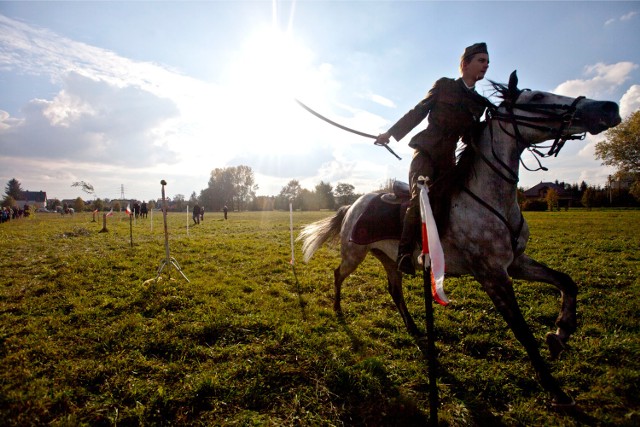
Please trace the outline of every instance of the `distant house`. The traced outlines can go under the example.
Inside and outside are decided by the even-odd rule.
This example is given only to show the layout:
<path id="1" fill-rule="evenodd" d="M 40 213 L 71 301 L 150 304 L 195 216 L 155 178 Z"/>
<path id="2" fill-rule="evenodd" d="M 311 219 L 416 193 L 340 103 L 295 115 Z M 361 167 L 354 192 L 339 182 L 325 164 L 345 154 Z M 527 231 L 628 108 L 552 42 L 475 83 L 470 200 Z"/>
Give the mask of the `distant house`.
<path id="1" fill-rule="evenodd" d="M 22 200 L 19 201 L 20 207 L 24 207 L 24 205 L 29 205 L 30 207 L 41 208 L 46 208 L 47 198 L 46 192 L 40 191 L 36 192 L 28 191 L 22 191 Z"/>
<path id="2" fill-rule="evenodd" d="M 565 184 L 563 183 L 542 182 L 523 192 L 526 200 L 545 200 L 548 192 L 551 189 L 555 190 L 558 196 L 558 206 L 571 206 L 574 201 L 571 191 L 565 189 Z"/>

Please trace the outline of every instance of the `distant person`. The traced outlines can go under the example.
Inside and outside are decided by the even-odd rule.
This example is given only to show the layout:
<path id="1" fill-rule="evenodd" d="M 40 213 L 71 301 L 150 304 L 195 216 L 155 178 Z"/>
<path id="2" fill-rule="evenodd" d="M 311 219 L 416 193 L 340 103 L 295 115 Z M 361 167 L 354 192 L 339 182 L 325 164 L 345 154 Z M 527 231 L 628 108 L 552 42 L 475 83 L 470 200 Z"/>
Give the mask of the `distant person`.
<path id="1" fill-rule="evenodd" d="M 147 218 L 148 210 L 147 202 L 143 201 L 140 209 L 142 219 L 143 218 Z"/>
<path id="2" fill-rule="evenodd" d="M 224 215 L 224 219 L 227 220 L 228 208 L 225 204 L 223 208 Z"/>
<path id="3" fill-rule="evenodd" d="M 204 217 L 204 211 L 205 211 L 204 207 L 201 207 L 200 210 L 200 220 L 203 221 Z"/>
<path id="4" fill-rule="evenodd" d="M 193 208 L 192 219 L 193 217 L 194 224 L 199 224 L 200 222 L 200 207 L 197 203 Z"/>

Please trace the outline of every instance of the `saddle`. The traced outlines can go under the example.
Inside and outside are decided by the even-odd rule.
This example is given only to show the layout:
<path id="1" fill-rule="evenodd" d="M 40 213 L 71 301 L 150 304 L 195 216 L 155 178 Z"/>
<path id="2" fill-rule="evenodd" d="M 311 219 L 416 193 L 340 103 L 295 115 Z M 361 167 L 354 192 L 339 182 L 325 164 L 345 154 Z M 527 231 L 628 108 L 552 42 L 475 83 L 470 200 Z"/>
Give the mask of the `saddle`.
<path id="1" fill-rule="evenodd" d="M 391 193 L 382 193 L 373 198 L 366 207 L 357 220 L 349 240 L 359 245 L 365 245 L 384 240 L 399 240 L 402 232 L 403 226 L 404 216 L 410 200 L 410 188 L 407 183 L 395 181 L 393 184 Z"/>

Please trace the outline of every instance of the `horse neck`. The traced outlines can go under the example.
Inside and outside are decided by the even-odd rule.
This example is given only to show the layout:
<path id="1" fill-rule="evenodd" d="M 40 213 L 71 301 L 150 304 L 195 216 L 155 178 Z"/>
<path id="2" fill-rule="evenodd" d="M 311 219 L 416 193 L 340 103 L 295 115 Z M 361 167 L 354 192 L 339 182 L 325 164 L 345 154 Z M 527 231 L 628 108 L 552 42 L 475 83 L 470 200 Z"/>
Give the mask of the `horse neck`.
<path id="1" fill-rule="evenodd" d="M 487 126 L 482 135 L 478 145 L 481 155 L 476 156 L 475 164 L 476 178 L 470 182 L 470 190 L 476 193 L 486 201 L 493 201 L 501 205 L 513 202 L 517 206 L 516 200 L 517 182 L 519 178 L 519 162 L 522 151 L 514 138 L 502 130 L 497 122 L 492 122 Z"/>

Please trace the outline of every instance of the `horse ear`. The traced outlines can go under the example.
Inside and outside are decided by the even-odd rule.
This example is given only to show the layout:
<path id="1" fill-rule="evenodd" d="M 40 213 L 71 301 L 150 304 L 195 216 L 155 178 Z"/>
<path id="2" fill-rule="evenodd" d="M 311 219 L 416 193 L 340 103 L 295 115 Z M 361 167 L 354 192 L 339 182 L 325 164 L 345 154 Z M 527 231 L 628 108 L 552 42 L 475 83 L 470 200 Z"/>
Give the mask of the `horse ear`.
<path id="1" fill-rule="evenodd" d="M 509 80 L 508 88 L 510 93 L 515 93 L 519 92 L 517 87 L 518 83 L 517 70 L 514 70 L 511 74 Z"/>

